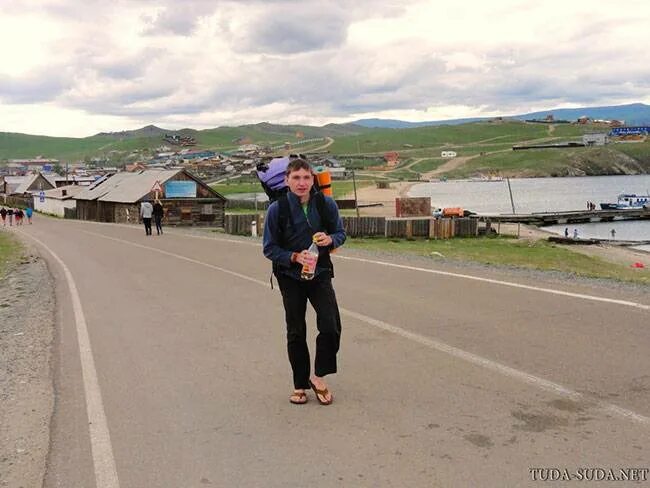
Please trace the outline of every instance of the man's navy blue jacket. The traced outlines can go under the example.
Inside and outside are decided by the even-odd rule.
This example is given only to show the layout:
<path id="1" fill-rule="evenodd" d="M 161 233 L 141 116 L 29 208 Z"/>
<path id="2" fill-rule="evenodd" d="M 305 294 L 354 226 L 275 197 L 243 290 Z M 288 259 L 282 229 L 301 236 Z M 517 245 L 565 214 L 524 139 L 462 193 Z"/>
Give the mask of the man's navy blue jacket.
<path id="1" fill-rule="evenodd" d="M 319 214 L 313 197 L 308 201 L 307 218 L 304 213 L 298 197 L 290 191 L 286 194 L 292 219 L 287 219 L 285 229 L 279 229 L 279 205 L 277 201 L 269 206 L 266 217 L 263 241 L 263 254 L 274 263 L 277 272 L 299 280 L 302 268 L 299 263 L 291 263 L 291 254 L 308 249 L 312 242 L 312 236 L 318 232 L 327 232 L 326 227 Z M 328 233 L 332 239 L 332 246 L 319 247 L 320 256 L 334 248 L 340 247 L 346 241 L 346 236 L 336 203 L 332 198 L 325 196 L 325 202 L 328 215 L 332 217 L 335 228 L 334 232 Z M 324 272 L 331 273 L 329 269 L 320 265 L 323 260 L 319 259 L 316 271 L 316 277 Z M 289 224 L 293 220 L 293 229 Z"/>

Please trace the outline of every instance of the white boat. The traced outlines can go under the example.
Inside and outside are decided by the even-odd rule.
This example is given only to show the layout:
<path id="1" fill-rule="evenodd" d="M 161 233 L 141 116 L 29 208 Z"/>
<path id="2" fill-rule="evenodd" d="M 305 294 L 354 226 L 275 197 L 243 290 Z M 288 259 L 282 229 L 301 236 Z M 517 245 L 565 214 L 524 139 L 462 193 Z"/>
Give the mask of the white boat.
<path id="1" fill-rule="evenodd" d="M 650 208 L 650 195 L 623 194 L 619 194 L 616 203 L 600 203 L 601 209 L 605 210 L 618 209 L 633 209 Z"/>

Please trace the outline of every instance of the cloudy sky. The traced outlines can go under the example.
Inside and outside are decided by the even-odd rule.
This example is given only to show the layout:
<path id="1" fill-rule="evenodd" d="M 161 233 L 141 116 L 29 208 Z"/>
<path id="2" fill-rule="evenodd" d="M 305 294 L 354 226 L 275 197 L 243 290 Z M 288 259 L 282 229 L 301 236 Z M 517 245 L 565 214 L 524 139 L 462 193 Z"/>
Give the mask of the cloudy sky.
<path id="1" fill-rule="evenodd" d="M 353 1 L 213 0 L 0 0 L 0 131 L 84 137 L 102 131 L 133 129 L 152 123 L 167 128 L 204 128 L 260 122 L 322 124 L 374 117 L 419 121 L 472 116 L 506 115 L 558 107 L 606 105 L 650 101 L 650 1 L 631 0 L 621 3 L 598 0 L 510 0 L 478 1 L 357 0 Z"/>

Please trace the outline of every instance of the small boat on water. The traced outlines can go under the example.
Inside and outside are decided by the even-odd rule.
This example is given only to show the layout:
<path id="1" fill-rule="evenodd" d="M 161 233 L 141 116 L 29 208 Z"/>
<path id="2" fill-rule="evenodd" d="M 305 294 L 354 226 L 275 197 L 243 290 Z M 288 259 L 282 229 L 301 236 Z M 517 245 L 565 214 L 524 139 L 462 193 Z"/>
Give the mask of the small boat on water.
<path id="1" fill-rule="evenodd" d="M 599 203 L 602 210 L 624 209 L 633 209 L 650 208 L 650 195 L 623 194 L 619 194 L 616 203 Z"/>

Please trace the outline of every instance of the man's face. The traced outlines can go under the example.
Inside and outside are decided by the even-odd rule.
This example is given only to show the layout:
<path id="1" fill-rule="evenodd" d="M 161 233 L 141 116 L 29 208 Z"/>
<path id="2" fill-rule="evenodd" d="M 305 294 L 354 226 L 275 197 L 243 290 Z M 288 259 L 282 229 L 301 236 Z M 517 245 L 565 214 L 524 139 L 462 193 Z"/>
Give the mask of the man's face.
<path id="1" fill-rule="evenodd" d="M 307 200 L 313 184 L 313 176 L 311 172 L 305 169 L 299 169 L 290 173 L 285 178 L 290 191 L 297 195 L 302 201 Z"/>

